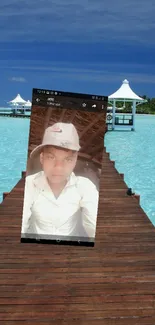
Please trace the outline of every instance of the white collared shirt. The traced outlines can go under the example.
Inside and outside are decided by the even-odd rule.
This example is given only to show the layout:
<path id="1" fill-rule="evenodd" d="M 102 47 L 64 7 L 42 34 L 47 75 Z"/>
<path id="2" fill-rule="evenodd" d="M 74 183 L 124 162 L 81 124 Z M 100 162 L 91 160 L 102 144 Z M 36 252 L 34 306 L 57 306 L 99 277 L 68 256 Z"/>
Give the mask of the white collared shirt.
<path id="1" fill-rule="evenodd" d="M 22 227 L 21 234 L 30 234 L 66 236 L 76 236 L 93 238 L 95 237 L 97 216 L 99 195 L 95 185 L 88 179 L 84 177 L 76 176 L 73 172 L 71 175 L 68 182 L 57 199 L 55 197 L 48 183 L 43 171 L 26 177 L 25 186 L 24 199 L 22 223 Z"/>

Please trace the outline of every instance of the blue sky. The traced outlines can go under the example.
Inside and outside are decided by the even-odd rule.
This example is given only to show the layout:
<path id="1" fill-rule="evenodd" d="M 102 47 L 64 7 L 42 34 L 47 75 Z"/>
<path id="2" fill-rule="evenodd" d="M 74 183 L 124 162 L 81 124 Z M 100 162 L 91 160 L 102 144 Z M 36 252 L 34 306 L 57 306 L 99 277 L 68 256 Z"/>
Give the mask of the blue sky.
<path id="1" fill-rule="evenodd" d="M 102 0 L 33 0 L 29 1 L 1 0 L 0 5 L 0 82 L 1 86 L 0 105 L 6 107 L 6 101 L 13 99 L 19 92 L 27 101 L 32 95 L 32 88 L 58 89 L 68 91 L 109 95 L 118 89 L 125 78 L 129 80 L 131 88 L 139 95 L 147 95 L 155 98 L 155 21 L 154 17 L 155 9 L 155 0 L 117 0 L 106 1 Z"/>

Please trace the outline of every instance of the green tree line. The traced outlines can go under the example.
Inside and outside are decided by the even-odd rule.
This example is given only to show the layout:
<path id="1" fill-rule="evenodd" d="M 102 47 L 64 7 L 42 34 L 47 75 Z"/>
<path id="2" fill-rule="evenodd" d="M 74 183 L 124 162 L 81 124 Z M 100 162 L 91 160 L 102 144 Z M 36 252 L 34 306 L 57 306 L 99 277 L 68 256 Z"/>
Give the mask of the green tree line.
<path id="1" fill-rule="evenodd" d="M 141 96 L 140 97 L 142 98 L 146 100 L 147 100 L 147 102 L 143 104 L 138 105 L 136 108 L 136 113 L 143 114 L 155 114 L 155 98 L 150 98 L 145 95 Z M 125 107 L 122 112 L 129 113 L 132 111 L 131 105 L 133 104 L 131 103 L 127 103 L 126 101 L 125 106 Z M 119 108 L 124 106 L 124 103 L 122 102 L 116 102 L 116 106 Z"/>

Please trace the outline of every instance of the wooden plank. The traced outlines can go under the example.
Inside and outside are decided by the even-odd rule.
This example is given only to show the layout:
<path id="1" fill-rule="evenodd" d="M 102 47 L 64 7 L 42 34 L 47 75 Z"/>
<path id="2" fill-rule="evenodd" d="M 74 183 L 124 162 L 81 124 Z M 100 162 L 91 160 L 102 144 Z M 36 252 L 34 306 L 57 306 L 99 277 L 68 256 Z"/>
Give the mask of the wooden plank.
<path id="1" fill-rule="evenodd" d="M 72 325 L 74 322 L 74 325 L 104 325 L 122 325 L 126 324 L 133 325 L 151 325 L 155 323 L 155 317 L 150 317 L 152 318 L 146 316 L 140 317 L 135 317 L 129 316 L 131 317 L 126 317 L 124 320 L 124 317 L 118 318 L 120 317 L 111 318 L 111 320 L 107 319 L 108 318 L 93 320 L 84 320 L 78 319 L 68 320 L 67 322 L 64 320 L 58 320 L 52 319 L 52 325 Z M 3 323 L 3 325 L 21 325 L 25 324 L 28 325 L 32 325 L 32 320 L 30 320 L 26 321 L 26 323 L 23 321 L 10 321 L 9 319 L 9 322 L 4 320 Z M 51 325 L 51 321 L 46 321 L 46 324 L 44 320 L 43 321 L 39 320 L 33 320 L 33 325 Z"/>
<path id="2" fill-rule="evenodd" d="M 115 169 L 108 157 L 104 152 L 103 168 L 101 179 L 101 185 L 99 211 L 97 223 L 96 239 L 95 248 L 55 246 L 32 244 L 20 244 L 22 205 L 24 190 L 24 176 L 7 196 L 0 206 L 0 322 L 4 325 L 31 325 L 41 325 L 45 324 L 64 325 L 103 325 L 153 325 L 155 321 L 155 228 L 139 205 L 137 199 L 126 195 L 127 186 L 124 182 L 122 177 Z"/>

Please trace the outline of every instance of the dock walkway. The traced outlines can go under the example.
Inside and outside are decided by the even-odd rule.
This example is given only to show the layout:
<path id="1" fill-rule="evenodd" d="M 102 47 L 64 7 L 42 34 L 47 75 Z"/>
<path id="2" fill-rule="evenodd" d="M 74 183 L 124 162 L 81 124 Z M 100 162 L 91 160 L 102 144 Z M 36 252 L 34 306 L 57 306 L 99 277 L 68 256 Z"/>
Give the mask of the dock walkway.
<path id="1" fill-rule="evenodd" d="M 30 120 L 30 115 L 20 114 L 21 113 L 14 114 L 7 112 L 0 112 L 0 117 L 4 117 L 19 118 L 29 118 Z"/>
<path id="2" fill-rule="evenodd" d="M 116 171 L 114 163 L 110 161 L 108 153 L 104 152 L 101 181 L 99 212 L 97 227 L 95 247 L 83 247 L 35 244 L 28 244 L 20 243 L 20 238 L 22 207 L 22 202 L 24 191 L 24 177 L 20 180 L 13 190 L 8 194 L 0 206 L 0 324 L 7 325 L 108 325 L 155 325 L 155 231 L 154 227 L 140 206 L 136 197 L 126 195 L 127 187 L 121 175 Z"/>

